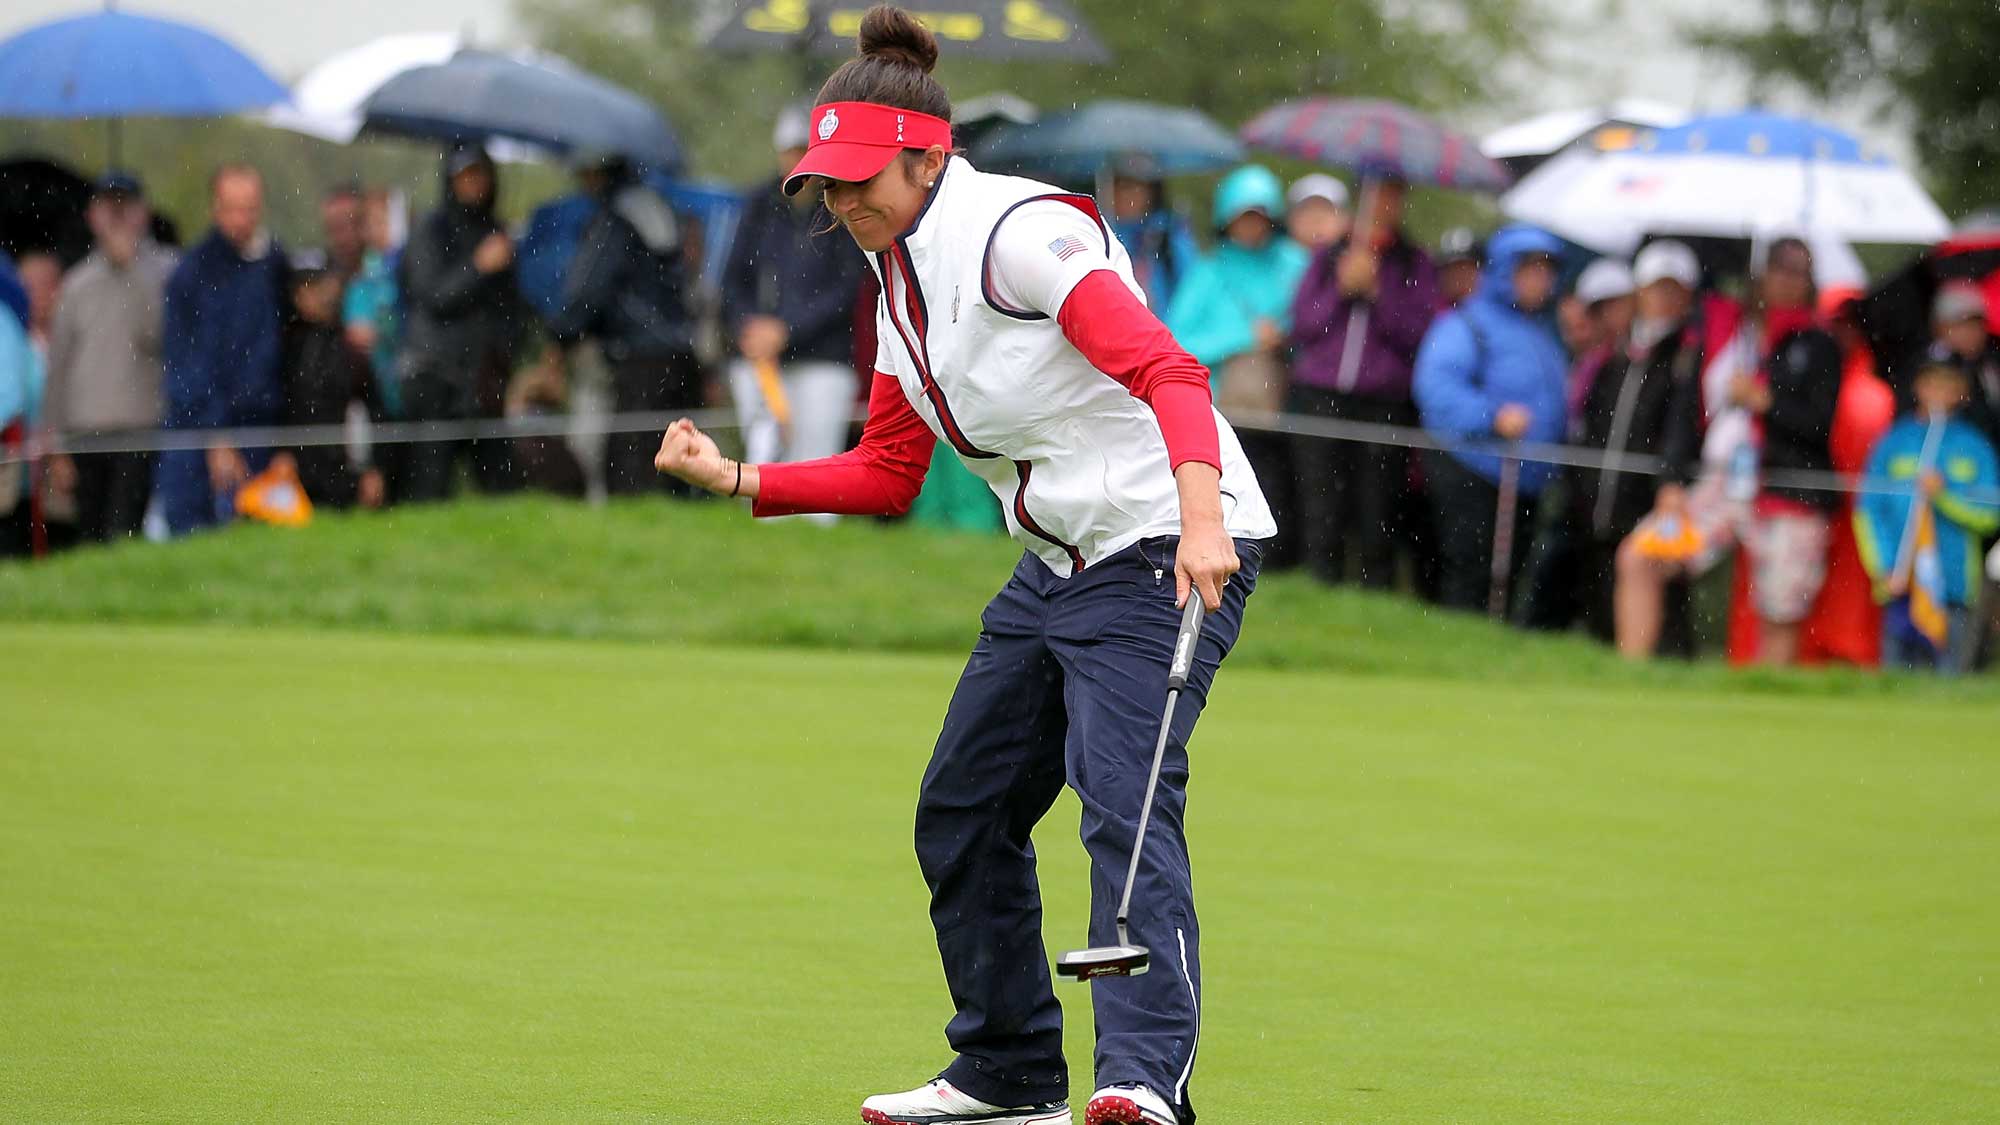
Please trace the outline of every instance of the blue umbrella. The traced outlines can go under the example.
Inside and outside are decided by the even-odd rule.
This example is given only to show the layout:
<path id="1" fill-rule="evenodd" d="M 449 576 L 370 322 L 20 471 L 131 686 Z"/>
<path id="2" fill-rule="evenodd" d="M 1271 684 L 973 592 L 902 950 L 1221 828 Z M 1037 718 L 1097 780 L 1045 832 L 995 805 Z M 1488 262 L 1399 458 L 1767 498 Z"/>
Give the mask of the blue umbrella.
<path id="1" fill-rule="evenodd" d="M 1149 157 L 1162 176 L 1220 170 L 1243 160 L 1243 146 L 1231 133 L 1197 110 L 1136 101 L 1109 99 L 1090 103 L 1072 111 L 1047 116 L 1034 123 L 999 127 L 973 150 L 973 162 L 991 168 L 1030 171 L 1069 181 L 1089 181 L 1121 156 L 1138 155 Z"/>
<path id="2" fill-rule="evenodd" d="M 444 63 L 411 69 L 387 81 L 363 106 L 364 131 L 455 141 L 503 138 L 531 143 L 560 153 L 615 152 L 652 169 L 673 171 L 682 163 L 682 150 L 672 128 L 653 105 L 633 92 L 549 56 L 524 58 L 465 49 Z"/>
<path id="3" fill-rule="evenodd" d="M 0 43 L 0 117 L 39 118 L 80 118 L 137 116 L 209 116 L 230 114 L 283 102 L 289 92 L 239 49 L 205 30 L 187 24 L 111 10 L 36 25 Z"/>

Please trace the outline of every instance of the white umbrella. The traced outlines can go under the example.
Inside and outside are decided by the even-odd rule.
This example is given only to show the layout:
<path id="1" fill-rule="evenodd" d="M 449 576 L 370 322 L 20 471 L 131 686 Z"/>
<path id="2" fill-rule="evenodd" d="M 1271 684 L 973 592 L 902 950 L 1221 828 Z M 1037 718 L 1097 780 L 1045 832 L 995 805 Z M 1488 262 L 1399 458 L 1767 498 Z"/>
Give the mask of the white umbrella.
<path id="1" fill-rule="evenodd" d="M 268 111 L 262 117 L 269 124 L 343 144 L 353 142 L 362 125 L 361 105 L 385 83 L 408 70 L 448 61 L 463 45 L 462 37 L 453 32 L 414 32 L 388 35 L 336 54 L 316 65 L 293 87 L 291 100 Z"/>
<path id="2" fill-rule="evenodd" d="M 1864 265 L 1848 241 L 1820 232 L 1813 232 L 1806 236 L 1813 257 L 1814 281 L 1819 288 L 1867 289 L 1870 281 Z M 1766 244 L 1784 231 L 1762 240 Z"/>
<path id="3" fill-rule="evenodd" d="M 1932 244 L 1951 233 L 1945 216 L 1908 172 L 1847 134 L 1812 121 L 1758 112 L 1700 118 L 1677 128 L 1648 133 L 1627 149 L 1609 152 L 1584 145 L 1557 155 L 1501 198 L 1502 212 L 1604 253 L 1629 254 L 1647 233 L 1753 238 L 1781 231 L 1862 243 Z"/>
<path id="4" fill-rule="evenodd" d="M 1550 111 L 1500 129 L 1482 139 L 1479 146 L 1485 155 L 1501 160 L 1550 156 L 1604 125 L 1621 125 L 1655 129 L 1676 127 L 1690 118 L 1689 112 L 1667 104 L 1643 99 L 1626 98 L 1599 106 Z"/>

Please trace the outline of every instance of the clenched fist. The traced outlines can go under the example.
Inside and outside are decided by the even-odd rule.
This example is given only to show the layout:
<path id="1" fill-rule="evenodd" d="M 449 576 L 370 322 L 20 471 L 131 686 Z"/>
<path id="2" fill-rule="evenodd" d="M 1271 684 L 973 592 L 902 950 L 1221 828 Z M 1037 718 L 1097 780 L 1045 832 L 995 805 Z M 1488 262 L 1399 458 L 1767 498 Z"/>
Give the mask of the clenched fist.
<path id="1" fill-rule="evenodd" d="M 757 466 L 742 465 L 722 455 L 713 439 L 701 431 L 688 418 L 681 418 L 670 425 L 665 432 L 655 460 L 655 469 L 712 492 L 727 495 L 733 491 L 741 497 L 754 497 L 757 493 Z"/>

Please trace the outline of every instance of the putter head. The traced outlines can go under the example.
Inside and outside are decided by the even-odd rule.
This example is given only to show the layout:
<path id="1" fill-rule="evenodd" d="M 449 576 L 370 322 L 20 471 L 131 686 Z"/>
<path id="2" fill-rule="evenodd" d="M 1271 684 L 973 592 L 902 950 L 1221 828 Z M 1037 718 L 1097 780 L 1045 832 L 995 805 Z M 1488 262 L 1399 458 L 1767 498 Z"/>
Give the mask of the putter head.
<path id="1" fill-rule="evenodd" d="M 1056 961 L 1056 970 L 1059 975 L 1082 981 L 1088 981 L 1103 977 L 1143 975 L 1149 967 L 1150 955 L 1148 948 L 1134 945 L 1115 945 L 1065 952 Z"/>

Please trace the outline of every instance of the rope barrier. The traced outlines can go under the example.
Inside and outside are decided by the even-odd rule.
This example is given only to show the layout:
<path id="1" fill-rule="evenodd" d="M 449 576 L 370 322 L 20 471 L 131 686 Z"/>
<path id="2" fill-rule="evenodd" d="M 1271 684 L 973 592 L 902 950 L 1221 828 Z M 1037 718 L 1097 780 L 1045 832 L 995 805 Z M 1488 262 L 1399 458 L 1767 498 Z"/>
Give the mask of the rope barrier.
<path id="1" fill-rule="evenodd" d="M 742 428 L 735 410 L 727 407 L 679 411 L 625 412 L 602 415 L 542 414 L 506 418 L 370 423 L 362 433 L 346 424 L 189 429 L 63 434 L 31 433 L 24 444 L 0 451 L 0 466 L 32 461 L 52 454 L 149 453 L 204 450 L 218 446 L 238 448 L 297 448 L 347 445 L 361 439 L 372 445 L 565 437 L 580 432 L 598 436 L 661 432 L 674 421 L 685 416 L 706 431 L 727 432 Z M 1237 430 L 1456 453 L 1484 453 L 1529 462 L 1623 475 L 1662 476 L 1666 467 L 1658 456 L 1549 443 L 1445 440 L 1418 428 L 1290 413 L 1238 411 L 1229 418 Z M 1826 471 L 1771 469 L 1759 473 L 1766 487 L 1849 494 L 1908 495 L 1911 485 L 1868 481 L 1846 474 Z M 1979 489 L 1969 495 L 1979 502 L 2000 504 L 2000 489 Z M 858 411 L 852 421 L 865 421 L 865 411 Z"/>

